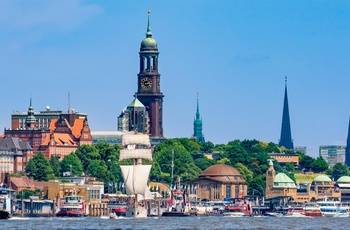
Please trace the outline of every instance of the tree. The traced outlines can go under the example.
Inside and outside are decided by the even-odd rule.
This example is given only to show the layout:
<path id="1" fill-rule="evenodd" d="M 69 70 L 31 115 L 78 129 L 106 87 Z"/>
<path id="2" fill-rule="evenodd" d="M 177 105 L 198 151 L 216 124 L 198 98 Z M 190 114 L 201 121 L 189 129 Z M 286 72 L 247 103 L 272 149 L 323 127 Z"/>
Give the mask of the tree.
<path id="1" fill-rule="evenodd" d="M 311 165 L 311 167 L 312 171 L 318 173 L 326 171 L 328 168 L 329 167 L 327 163 L 322 157 L 318 157 Z"/>
<path id="2" fill-rule="evenodd" d="M 300 167 L 301 169 L 305 169 L 305 171 L 310 171 L 312 167 L 312 165 L 315 160 L 315 159 L 309 156 L 304 154 L 305 155 L 299 155 L 299 161 Z"/>
<path id="3" fill-rule="evenodd" d="M 287 162 L 286 165 L 286 171 L 291 172 L 293 172 L 294 174 L 295 170 L 294 163 L 290 162 Z"/>
<path id="4" fill-rule="evenodd" d="M 81 176 L 83 171 L 83 167 L 81 162 L 80 160 L 75 153 L 72 153 L 68 155 L 64 157 L 64 158 L 60 163 L 61 169 L 61 173 L 70 172 L 73 174 L 71 175 Z"/>
<path id="5" fill-rule="evenodd" d="M 201 143 L 201 146 L 200 151 L 203 153 L 212 153 L 214 148 L 214 144 L 212 142 L 208 141 L 208 142 Z"/>
<path id="6" fill-rule="evenodd" d="M 86 171 L 91 160 L 100 160 L 101 158 L 99 152 L 95 146 L 96 145 L 82 145 L 78 147 L 78 148 L 75 152 L 76 156 L 78 157 L 81 162 L 83 169 L 83 171 Z"/>
<path id="7" fill-rule="evenodd" d="M 29 199 L 31 195 L 32 196 L 39 196 L 37 197 L 42 198 L 42 191 L 39 189 L 34 190 L 36 191 L 25 189 L 23 190 L 18 194 L 17 194 L 16 198 L 19 199 Z"/>
<path id="8" fill-rule="evenodd" d="M 333 167 L 332 175 L 335 181 L 339 179 L 339 178 L 343 176 L 347 176 L 349 175 L 349 171 L 347 166 L 345 164 L 341 163 L 336 163 Z"/>
<path id="9" fill-rule="evenodd" d="M 60 166 L 59 157 L 56 155 L 52 155 L 50 159 L 50 165 L 53 171 L 53 173 L 56 177 L 60 177 Z"/>
<path id="10" fill-rule="evenodd" d="M 49 162 L 44 156 L 42 152 L 38 152 L 34 157 L 30 159 L 26 168 L 25 167 L 25 172 L 29 174 L 29 177 L 33 178 L 34 180 L 43 181 L 47 181 L 54 178 L 53 170 L 52 169 Z"/>
<path id="11" fill-rule="evenodd" d="M 194 160 L 195 165 L 202 170 L 204 170 L 209 167 L 215 164 L 215 161 L 207 158 L 208 157 L 203 156 L 202 158 L 197 158 L 199 159 Z"/>
<path id="12" fill-rule="evenodd" d="M 109 182 L 111 182 L 107 180 L 108 168 L 104 161 L 100 160 L 91 160 L 88 167 L 86 171 L 87 175 L 94 177 L 100 181 Z"/>
<path id="13" fill-rule="evenodd" d="M 247 182 L 248 183 L 250 183 L 252 181 L 253 177 L 253 173 L 252 171 L 247 168 L 249 167 L 247 167 L 241 163 L 236 163 L 234 167 L 236 169 L 240 172 L 243 177 Z"/>

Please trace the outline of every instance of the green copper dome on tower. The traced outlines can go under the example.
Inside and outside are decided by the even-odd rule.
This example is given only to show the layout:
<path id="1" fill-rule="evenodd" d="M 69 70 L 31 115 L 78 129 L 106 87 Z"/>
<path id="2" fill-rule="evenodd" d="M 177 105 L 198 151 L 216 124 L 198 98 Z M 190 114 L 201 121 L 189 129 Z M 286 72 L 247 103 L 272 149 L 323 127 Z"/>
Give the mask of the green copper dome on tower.
<path id="1" fill-rule="evenodd" d="M 144 50 L 157 49 L 157 43 L 155 39 L 151 37 L 153 36 L 152 35 L 150 23 L 150 10 L 148 10 L 148 23 L 146 35 L 146 38 L 143 39 L 141 43 L 141 50 Z"/>

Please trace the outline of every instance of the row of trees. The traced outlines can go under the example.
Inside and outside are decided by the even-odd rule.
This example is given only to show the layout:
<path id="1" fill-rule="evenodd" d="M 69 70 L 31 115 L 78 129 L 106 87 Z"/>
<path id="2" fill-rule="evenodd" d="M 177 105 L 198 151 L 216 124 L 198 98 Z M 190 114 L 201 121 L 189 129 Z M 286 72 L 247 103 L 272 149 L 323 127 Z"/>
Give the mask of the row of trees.
<path id="1" fill-rule="evenodd" d="M 173 139 L 168 139 L 156 146 L 153 152 L 153 158 L 152 167 L 149 180 L 171 183 L 178 177 L 185 183 L 198 177 L 201 172 L 210 166 L 215 164 L 222 163 L 229 165 L 237 169 L 248 183 L 249 192 L 262 194 L 265 187 L 265 173 L 268 167 L 268 153 L 279 153 L 283 152 L 291 154 L 298 154 L 300 162 L 300 170 L 318 172 L 325 172 L 332 176 L 336 179 L 343 175 L 350 175 L 346 165 L 338 164 L 329 170 L 328 164 L 320 157 L 313 158 L 303 153 L 298 152 L 296 153 L 289 151 L 271 142 L 270 143 L 254 140 L 235 140 L 225 144 L 214 145 L 210 142 L 200 143 L 193 139 L 183 138 L 175 138 Z M 73 175 L 79 176 L 84 175 L 94 177 L 101 181 L 105 182 L 106 187 L 112 185 L 123 183 L 120 168 L 120 164 L 131 163 L 131 160 L 119 162 L 119 151 L 122 147 L 118 145 L 112 146 L 106 143 L 99 143 L 95 145 L 82 145 L 74 152 L 64 157 L 61 161 L 58 157 L 54 156 L 49 161 L 40 153 L 36 154 L 28 163 L 26 171 L 30 176 L 37 180 L 45 181 L 59 177 L 64 173 L 69 172 Z M 287 163 L 284 168 L 276 161 L 274 161 L 274 166 L 277 173 L 282 172 L 286 174 L 294 180 L 295 169 L 293 163 Z M 218 152 L 219 156 L 217 160 L 212 160 L 205 157 L 203 153 L 210 153 L 212 152 Z M 174 163 L 174 167 L 172 169 L 172 159 Z"/>

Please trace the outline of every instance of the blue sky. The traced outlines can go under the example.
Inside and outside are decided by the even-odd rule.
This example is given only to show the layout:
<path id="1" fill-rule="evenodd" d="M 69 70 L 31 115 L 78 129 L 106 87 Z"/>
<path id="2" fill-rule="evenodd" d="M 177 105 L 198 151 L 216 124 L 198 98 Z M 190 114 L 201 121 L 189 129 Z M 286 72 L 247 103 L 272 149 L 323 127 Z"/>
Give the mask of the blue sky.
<path id="1" fill-rule="evenodd" d="M 137 89 L 137 77 L 139 65 L 138 52 L 147 27 L 147 9 L 151 8 L 151 28 L 159 49 L 159 71 L 161 75 L 161 89 L 164 94 L 164 129 L 166 137 L 188 137 L 192 135 L 197 93 L 199 93 L 200 109 L 203 120 L 203 130 L 206 140 L 218 144 L 237 139 L 254 139 L 277 143 L 280 135 L 285 75 L 288 76 L 289 105 L 294 146 L 307 146 L 309 155 L 316 156 L 319 145 L 346 144 L 350 107 L 350 1 L 308 1 L 296 0 L 292 1 L 234 0 L 151 1 L 35 0 L 0 0 L 0 66 L 2 102 L 0 108 L 0 128 L 10 127 L 10 117 L 13 111 L 26 112 L 32 95 L 34 111 L 43 111 L 48 104 L 52 109 L 68 110 L 68 92 L 70 92 L 72 108 L 88 113 L 91 130 L 116 130 L 116 119 L 123 108 L 131 102 Z"/>

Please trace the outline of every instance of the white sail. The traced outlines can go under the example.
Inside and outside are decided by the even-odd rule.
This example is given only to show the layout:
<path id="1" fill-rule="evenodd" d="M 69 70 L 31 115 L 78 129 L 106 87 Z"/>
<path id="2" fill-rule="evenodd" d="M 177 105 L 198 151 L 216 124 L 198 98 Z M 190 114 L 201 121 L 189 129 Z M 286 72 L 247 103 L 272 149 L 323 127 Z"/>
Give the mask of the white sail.
<path id="1" fill-rule="evenodd" d="M 149 135 L 145 134 L 137 133 L 139 134 L 126 134 L 122 135 L 122 144 L 123 146 L 132 145 L 140 145 L 151 146 L 150 142 L 150 138 Z"/>
<path id="2" fill-rule="evenodd" d="M 150 149 L 123 149 L 121 150 L 120 151 L 120 155 L 119 160 L 130 159 L 136 159 L 140 158 L 145 159 L 152 160 L 152 150 Z"/>
<path id="3" fill-rule="evenodd" d="M 126 188 L 126 193 L 129 195 L 135 194 L 139 194 L 145 196 L 146 190 L 147 188 L 148 190 L 147 183 L 148 179 L 151 168 L 151 165 L 134 165 L 130 166 L 120 166 L 125 184 Z"/>

